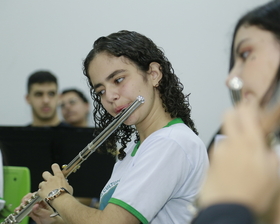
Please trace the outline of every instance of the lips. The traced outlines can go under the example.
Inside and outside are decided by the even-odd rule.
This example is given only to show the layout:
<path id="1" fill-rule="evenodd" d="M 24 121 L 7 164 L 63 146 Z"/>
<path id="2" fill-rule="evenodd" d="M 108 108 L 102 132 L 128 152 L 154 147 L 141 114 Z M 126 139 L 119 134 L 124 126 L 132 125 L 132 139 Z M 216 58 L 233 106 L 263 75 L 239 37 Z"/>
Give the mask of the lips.
<path id="1" fill-rule="evenodd" d="M 118 114 L 124 109 L 126 108 L 124 107 L 123 109 L 119 109 L 115 110 L 115 113 Z"/>
<path id="2" fill-rule="evenodd" d="M 116 106 L 115 113 L 118 114 L 123 110 L 125 109 L 130 105 L 126 104 L 128 105 L 125 105 L 117 107 Z"/>
<path id="3" fill-rule="evenodd" d="M 47 112 L 51 111 L 51 108 L 49 107 L 43 107 L 42 110 L 43 112 Z"/>

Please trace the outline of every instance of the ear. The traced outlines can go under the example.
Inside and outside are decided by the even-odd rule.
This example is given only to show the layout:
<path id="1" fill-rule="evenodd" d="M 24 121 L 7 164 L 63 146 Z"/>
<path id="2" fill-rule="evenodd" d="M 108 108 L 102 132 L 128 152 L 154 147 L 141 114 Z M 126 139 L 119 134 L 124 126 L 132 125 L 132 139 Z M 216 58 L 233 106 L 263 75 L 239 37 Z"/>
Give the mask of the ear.
<path id="1" fill-rule="evenodd" d="M 160 64 L 156 62 L 151 62 L 149 66 L 149 69 L 148 73 L 150 76 L 152 83 L 154 87 L 158 86 L 159 81 L 162 79 L 162 73 L 160 68 Z"/>
<path id="2" fill-rule="evenodd" d="M 88 102 L 86 105 L 88 113 L 90 112 L 90 106 Z"/>
<path id="3" fill-rule="evenodd" d="M 28 93 L 25 97 L 27 103 L 30 104 L 29 94 Z"/>

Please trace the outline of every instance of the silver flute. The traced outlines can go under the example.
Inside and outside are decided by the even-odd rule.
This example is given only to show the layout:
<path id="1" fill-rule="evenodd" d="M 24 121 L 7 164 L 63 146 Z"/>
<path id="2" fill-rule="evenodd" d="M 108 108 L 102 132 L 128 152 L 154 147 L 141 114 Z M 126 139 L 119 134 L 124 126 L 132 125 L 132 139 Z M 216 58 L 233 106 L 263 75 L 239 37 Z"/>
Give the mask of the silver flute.
<path id="1" fill-rule="evenodd" d="M 276 113 L 279 113 L 279 108 L 277 111 L 277 107 L 280 103 L 280 80 L 276 79 L 277 80 L 273 80 L 271 84 L 260 103 L 261 105 L 265 107 L 266 111 L 271 111 L 276 110 Z M 243 82 L 240 78 L 236 77 L 235 77 L 229 81 L 229 85 L 231 97 L 232 100 L 235 105 L 239 102 L 240 102 L 242 98 L 242 94 L 241 91 L 243 87 Z M 267 139 L 268 143 L 271 147 L 275 147 L 280 144 L 280 131 L 279 120 L 278 123 L 273 126 L 275 126 L 273 130 L 269 130 L 271 129 L 271 127 L 266 127 L 272 124 L 263 124 L 264 128 L 267 133 Z M 271 116 L 273 116 L 272 113 Z"/>
<path id="2" fill-rule="evenodd" d="M 229 86 L 231 98 L 234 104 L 236 104 L 241 101 L 241 97 L 242 97 L 241 91 L 243 87 L 243 83 L 241 79 L 237 77 L 232 78 L 229 82 Z"/>
<path id="3" fill-rule="evenodd" d="M 66 179 L 72 172 L 76 172 L 79 169 L 81 164 L 110 136 L 141 104 L 146 100 L 142 96 L 138 96 L 136 100 L 127 108 L 117 115 L 111 123 L 92 141 L 81 151 L 78 154 L 68 165 L 64 165 L 62 172 Z M 19 210 L 9 215 L 1 224 L 12 224 L 19 223 L 31 212 L 33 207 L 35 203 L 42 201 L 37 192 L 35 192 L 32 196 L 26 203 L 25 205 L 21 205 Z"/>
<path id="4" fill-rule="evenodd" d="M 267 107 L 265 108 L 270 109 L 276 105 L 278 105 L 280 101 L 280 80 L 276 79 L 278 80 L 273 80 L 271 84 L 260 103 L 261 105 Z M 242 97 L 242 91 L 241 93 L 243 86 L 243 82 L 240 78 L 236 77 L 233 77 L 229 82 L 229 86 L 231 98 L 234 104 L 236 104 L 241 101 Z"/>

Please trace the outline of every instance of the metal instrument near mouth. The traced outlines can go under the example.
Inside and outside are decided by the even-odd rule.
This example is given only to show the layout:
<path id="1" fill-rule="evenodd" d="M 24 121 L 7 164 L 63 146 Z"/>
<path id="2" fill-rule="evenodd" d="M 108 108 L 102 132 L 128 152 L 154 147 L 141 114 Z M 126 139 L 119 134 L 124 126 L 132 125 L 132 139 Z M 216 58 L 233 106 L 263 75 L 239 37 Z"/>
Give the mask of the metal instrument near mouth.
<path id="1" fill-rule="evenodd" d="M 129 111 L 132 106 L 132 105 L 136 104 L 140 104 L 139 105 L 145 102 L 145 101 L 144 97 L 140 96 L 139 95 L 136 99 L 136 101 L 134 101 L 134 103 L 127 108 L 126 108 L 121 111 L 119 111 L 121 112 L 117 114 L 114 118 L 115 119 L 123 115 L 124 113 L 124 111 Z"/>
<path id="2" fill-rule="evenodd" d="M 273 110 L 276 105 L 279 105 L 280 93 L 280 89 L 279 80 L 278 80 L 274 82 L 273 82 L 267 91 L 263 99 L 260 103 L 260 105 L 263 105 L 266 109 L 267 110 Z M 229 82 L 229 86 L 231 97 L 232 100 L 234 104 L 236 104 L 241 101 L 242 97 L 242 95 L 241 91 L 243 87 L 243 82 L 240 78 L 236 77 L 233 77 Z M 279 126 L 275 128 L 275 130 L 267 134 L 267 138 L 268 144 L 272 147 L 276 147 L 274 146 L 280 145 L 280 128 Z"/>
<path id="3" fill-rule="evenodd" d="M 229 86 L 231 98 L 234 104 L 236 104 L 241 101 L 242 96 L 241 91 L 243 87 L 243 82 L 240 78 L 236 77 L 232 78 L 229 82 Z"/>

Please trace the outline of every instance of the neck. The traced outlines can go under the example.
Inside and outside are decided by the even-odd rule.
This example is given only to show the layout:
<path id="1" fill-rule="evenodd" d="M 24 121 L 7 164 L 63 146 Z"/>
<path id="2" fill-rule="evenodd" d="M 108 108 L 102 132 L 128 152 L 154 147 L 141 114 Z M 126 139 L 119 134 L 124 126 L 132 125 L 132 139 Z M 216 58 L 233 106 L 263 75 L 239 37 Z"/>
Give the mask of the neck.
<path id="1" fill-rule="evenodd" d="M 158 130 L 162 128 L 170 122 L 174 118 L 171 118 L 170 114 L 166 112 L 165 112 L 164 108 L 160 105 L 155 105 L 155 110 L 152 111 L 144 121 L 136 125 L 136 127 L 138 131 L 140 139 L 140 142 L 143 142 L 149 135 Z"/>
<path id="2" fill-rule="evenodd" d="M 57 115 L 52 118 L 48 120 L 42 120 L 38 118 L 33 115 L 33 119 L 32 126 L 40 127 L 49 126 L 57 126 L 60 122 L 60 121 Z"/>
<path id="3" fill-rule="evenodd" d="M 82 120 L 75 123 L 70 124 L 75 127 L 88 127 L 88 125 L 87 120 Z"/>

